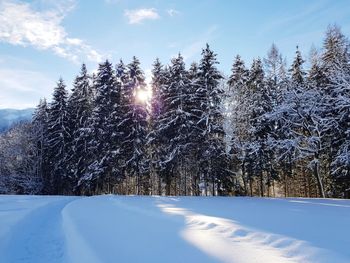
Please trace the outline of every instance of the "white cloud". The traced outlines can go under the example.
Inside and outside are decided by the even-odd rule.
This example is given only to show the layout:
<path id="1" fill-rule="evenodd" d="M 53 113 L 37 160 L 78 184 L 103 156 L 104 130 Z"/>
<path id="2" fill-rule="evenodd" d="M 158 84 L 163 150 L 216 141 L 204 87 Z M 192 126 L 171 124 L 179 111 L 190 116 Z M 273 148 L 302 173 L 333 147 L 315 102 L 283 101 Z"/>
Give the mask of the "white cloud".
<path id="1" fill-rule="evenodd" d="M 168 9 L 167 12 L 170 17 L 173 17 L 178 15 L 181 13 L 177 10 L 173 9 Z"/>
<path id="2" fill-rule="evenodd" d="M 35 6 L 35 5 L 41 8 L 44 7 L 48 9 L 52 9 L 55 10 L 56 13 L 60 13 L 63 15 L 64 15 L 68 12 L 72 11 L 76 6 L 77 2 L 77 0 L 33 0 L 32 4 Z M 15 0 L 17 1 L 19 0 Z M 20 0 L 22 1 L 24 0 Z"/>
<path id="3" fill-rule="evenodd" d="M 68 43 L 72 45 L 76 45 L 78 46 L 83 45 L 83 41 L 81 39 L 75 38 L 68 38 L 66 39 L 67 43 Z"/>
<path id="4" fill-rule="evenodd" d="M 55 82 L 51 80 L 41 73 L 35 71 L 23 70 L 16 70 L 0 68 L 0 84 L 1 88 L 0 101 L 1 108 L 16 108 L 20 109 L 23 108 L 34 107 L 38 102 L 38 98 L 50 97 L 53 89 L 55 85 Z"/>
<path id="5" fill-rule="evenodd" d="M 160 16 L 155 8 L 150 8 L 148 9 L 142 9 L 126 10 L 125 9 L 124 14 L 128 19 L 129 24 L 139 24 L 143 22 L 141 21 L 148 20 L 156 20 L 160 18 Z"/>
<path id="6" fill-rule="evenodd" d="M 59 2 L 62 4 L 54 4 L 52 9 L 44 11 L 36 11 L 29 3 L 25 3 L 9 0 L 4 0 L 0 2 L 0 42 L 5 42 L 13 45 L 30 46 L 42 50 L 51 50 L 57 55 L 68 59 L 75 62 L 85 58 L 97 62 L 101 60 L 102 56 L 95 50 L 81 39 L 69 37 L 62 24 L 64 17 L 74 6 L 74 1 L 70 0 Z"/>

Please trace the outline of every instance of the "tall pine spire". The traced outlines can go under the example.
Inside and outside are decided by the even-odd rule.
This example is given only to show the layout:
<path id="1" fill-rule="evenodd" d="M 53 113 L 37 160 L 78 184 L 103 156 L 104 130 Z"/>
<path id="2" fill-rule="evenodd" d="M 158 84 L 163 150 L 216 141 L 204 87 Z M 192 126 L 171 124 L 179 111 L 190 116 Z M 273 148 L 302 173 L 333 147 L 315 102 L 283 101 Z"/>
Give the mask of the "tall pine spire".
<path id="1" fill-rule="evenodd" d="M 67 116 L 67 93 L 66 86 L 62 78 L 60 78 L 54 90 L 52 101 L 50 105 L 49 111 L 48 124 L 48 151 L 49 165 L 51 173 L 49 184 L 52 192 L 57 194 L 62 193 L 63 189 L 66 189 L 65 185 L 66 181 L 67 172 L 66 167 L 64 161 L 66 157 L 67 151 L 67 146 L 69 139 L 70 134 Z"/>

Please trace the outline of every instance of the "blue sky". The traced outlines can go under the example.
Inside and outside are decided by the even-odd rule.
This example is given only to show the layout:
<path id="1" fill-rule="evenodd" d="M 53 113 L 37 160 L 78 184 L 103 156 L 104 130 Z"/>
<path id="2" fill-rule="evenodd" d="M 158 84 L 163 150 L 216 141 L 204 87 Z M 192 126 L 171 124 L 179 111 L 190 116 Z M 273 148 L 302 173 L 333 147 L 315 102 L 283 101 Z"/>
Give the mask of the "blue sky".
<path id="1" fill-rule="evenodd" d="M 151 66 L 155 58 L 159 57 L 163 63 L 168 63 L 172 56 L 181 51 L 188 65 L 193 61 L 197 61 L 200 57 L 201 48 L 208 42 L 217 54 L 220 62 L 219 67 L 225 74 L 229 73 L 234 56 L 239 53 L 248 65 L 254 57 L 265 56 L 273 41 L 290 63 L 297 44 L 306 58 L 312 44 L 321 48 L 324 32 L 328 24 L 338 23 L 345 35 L 350 36 L 350 1 L 346 0 L 281 0 L 234 0 L 171 1 L 83 0 L 34 0 L 30 1 L 18 0 L 0 0 L 0 108 L 23 108 L 35 106 L 41 97 L 50 97 L 56 81 L 61 75 L 70 89 L 74 76 L 79 72 L 80 64 L 84 61 L 92 73 L 97 67 L 98 62 L 107 58 L 116 63 L 121 58 L 128 63 L 133 55 L 140 58 L 145 73 L 149 78 Z"/>

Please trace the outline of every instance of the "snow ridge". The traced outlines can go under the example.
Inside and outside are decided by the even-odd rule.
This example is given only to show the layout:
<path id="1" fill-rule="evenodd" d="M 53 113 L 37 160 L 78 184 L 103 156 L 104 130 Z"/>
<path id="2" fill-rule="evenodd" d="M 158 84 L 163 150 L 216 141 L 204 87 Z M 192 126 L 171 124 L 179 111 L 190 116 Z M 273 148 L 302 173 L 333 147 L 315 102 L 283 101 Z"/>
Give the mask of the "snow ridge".
<path id="1" fill-rule="evenodd" d="M 70 262 L 98 263 L 101 262 L 96 256 L 93 249 L 87 242 L 78 230 L 70 213 L 70 209 L 74 209 L 74 205 L 78 204 L 82 200 L 78 199 L 78 200 L 72 202 L 68 204 L 63 208 L 61 212 L 63 223 L 63 231 L 65 235 L 66 245 L 67 261 Z"/>
<path id="2" fill-rule="evenodd" d="M 159 204 L 160 208 L 167 213 L 184 216 L 188 227 L 182 231 L 182 236 L 188 241 L 200 249 L 224 262 L 254 263 L 257 262 L 309 262 L 313 254 L 315 249 L 310 246 L 306 242 L 275 234 L 262 232 L 242 226 L 236 222 L 223 218 L 208 216 L 200 214 L 196 214 L 185 209 L 178 208 L 170 204 Z"/>

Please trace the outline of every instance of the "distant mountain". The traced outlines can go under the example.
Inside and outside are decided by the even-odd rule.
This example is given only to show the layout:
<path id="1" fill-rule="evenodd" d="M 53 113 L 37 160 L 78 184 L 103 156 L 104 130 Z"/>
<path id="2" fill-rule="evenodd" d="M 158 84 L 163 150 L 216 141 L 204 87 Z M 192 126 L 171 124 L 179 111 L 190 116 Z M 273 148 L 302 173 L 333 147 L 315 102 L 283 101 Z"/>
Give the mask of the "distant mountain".
<path id="1" fill-rule="evenodd" d="M 33 108 L 29 108 L 27 109 L 20 110 L 16 109 L 0 109 L 0 132 L 3 132 L 10 128 L 13 124 L 23 121 L 30 120 L 34 111 L 34 109 Z"/>

